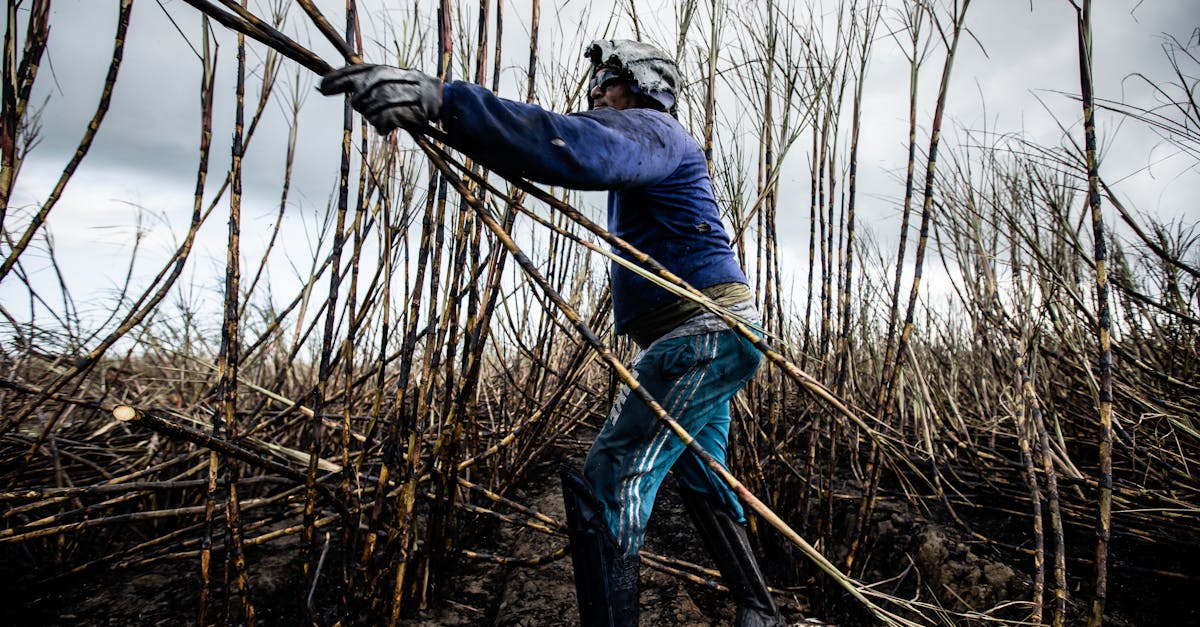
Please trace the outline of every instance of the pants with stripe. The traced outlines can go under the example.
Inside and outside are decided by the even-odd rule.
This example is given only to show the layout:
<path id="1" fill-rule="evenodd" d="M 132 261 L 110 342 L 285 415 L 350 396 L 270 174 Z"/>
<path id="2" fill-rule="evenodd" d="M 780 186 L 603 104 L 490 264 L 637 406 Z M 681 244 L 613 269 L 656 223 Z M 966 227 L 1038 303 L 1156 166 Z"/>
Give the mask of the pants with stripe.
<path id="1" fill-rule="evenodd" d="M 678 480 L 694 491 L 710 494 L 710 500 L 724 504 L 734 519 L 744 523 L 744 512 L 735 494 L 638 398 L 623 385 L 611 412 L 591 448 L 584 465 L 584 474 L 604 507 L 607 522 L 621 548 L 629 555 L 639 552 L 657 491 L 670 469 L 674 468 Z M 638 382 L 717 461 L 725 465 L 730 425 L 730 400 L 752 378 L 762 358 L 761 353 L 735 331 L 728 329 L 656 342 L 637 356 L 632 369 Z"/>

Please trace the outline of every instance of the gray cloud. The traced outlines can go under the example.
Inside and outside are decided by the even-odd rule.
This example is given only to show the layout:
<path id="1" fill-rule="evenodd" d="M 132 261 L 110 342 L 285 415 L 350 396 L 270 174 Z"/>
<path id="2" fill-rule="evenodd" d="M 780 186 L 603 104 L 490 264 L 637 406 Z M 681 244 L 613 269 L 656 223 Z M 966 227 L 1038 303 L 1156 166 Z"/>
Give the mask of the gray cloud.
<path id="1" fill-rule="evenodd" d="M 91 245 L 102 239 L 109 247 L 131 228 L 134 202 L 166 218 L 153 227 L 160 256 L 189 218 L 197 162 L 200 64 L 192 50 L 155 1 L 141 0 L 135 8 L 123 66 L 111 109 L 91 152 L 51 221 L 65 263 L 81 288 L 104 283 L 113 263 L 97 265 Z M 1073 10 L 1068 3 L 980 2 L 973 4 L 967 21 L 976 40 L 964 40 L 951 86 L 947 140 L 964 136 L 953 128 L 1023 133 L 1042 142 L 1057 143 L 1059 123 L 1077 125 L 1079 105 L 1065 94 L 1078 91 Z M 83 0 L 59 0 L 54 6 L 49 57 L 33 101 L 45 102 L 43 136 L 19 180 L 15 205 L 30 206 L 42 199 L 72 152 L 94 110 L 111 50 L 116 14 L 115 4 Z M 246 159 L 248 245 L 269 226 L 278 200 L 288 125 L 280 107 L 298 79 L 306 100 L 302 116 L 288 236 L 295 246 L 306 247 L 304 226 L 317 219 L 335 183 L 341 118 L 340 100 L 320 98 L 310 90 L 312 76 L 285 62 L 281 85 Z M 907 66 L 891 38 L 879 37 L 868 76 L 859 169 L 859 210 L 865 223 L 884 244 L 896 237 L 906 138 Z M 1148 92 L 1125 77 L 1137 71 L 1165 80 L 1160 34 L 1166 32 L 1186 40 L 1198 21 L 1193 3 L 1108 0 L 1097 3 L 1094 51 L 1098 94 L 1148 102 Z M 543 7 L 543 74 L 577 72 L 581 42 L 602 34 L 610 10 L 602 3 L 564 2 L 557 15 Z M 807 139 L 787 156 L 780 234 L 791 258 L 802 259 L 807 248 Z M 1122 190 L 1138 207 L 1163 212 L 1190 211 L 1196 176 L 1175 177 L 1181 166 L 1169 164 L 1123 182 Z M 233 36 L 219 28 L 220 56 L 210 193 L 227 168 L 232 124 Z M 1130 124 L 1116 132 L 1116 119 L 1101 116 L 1102 132 L 1109 143 L 1105 168 L 1122 177 L 1145 166 L 1159 140 Z M 506 94 L 516 94 L 527 56 L 527 3 L 505 4 Z M 364 1 L 369 41 L 385 42 L 395 35 L 381 24 L 412 9 Z M 935 53 L 922 71 L 920 125 L 928 129 L 942 57 Z M 199 15 L 179 1 L 163 4 L 194 46 L 199 42 Z M 672 39 L 673 9 L 645 9 L 641 16 L 660 40 Z M 204 254 L 221 257 L 224 218 L 209 224 L 202 238 Z M 288 28 L 329 59 L 335 58 L 328 46 L 294 25 L 303 22 L 296 10 Z M 331 16 L 340 16 L 340 3 L 326 3 Z M 257 79 L 251 78 L 249 100 L 256 95 Z M 146 273 L 160 262 L 147 258 Z M 11 285 L 0 285 L 0 297 L 12 290 Z M 923 149 L 928 140 L 924 130 L 918 139 Z M 726 102 L 726 116 L 738 111 Z M 472 22 L 476 12 L 463 9 Z"/>

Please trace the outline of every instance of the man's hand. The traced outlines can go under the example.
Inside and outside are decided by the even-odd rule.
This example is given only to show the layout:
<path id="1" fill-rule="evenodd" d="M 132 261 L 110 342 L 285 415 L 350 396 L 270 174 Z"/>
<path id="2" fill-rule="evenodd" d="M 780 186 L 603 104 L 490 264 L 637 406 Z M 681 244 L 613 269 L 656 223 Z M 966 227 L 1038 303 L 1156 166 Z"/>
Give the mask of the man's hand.
<path id="1" fill-rule="evenodd" d="M 351 105 L 369 121 L 382 135 L 400 127 L 412 129 L 424 126 L 429 120 L 437 118 L 441 106 L 442 86 L 440 81 L 419 71 L 389 66 L 365 64 L 356 64 L 337 69 L 324 76 L 318 88 L 323 95 L 351 93 Z"/>

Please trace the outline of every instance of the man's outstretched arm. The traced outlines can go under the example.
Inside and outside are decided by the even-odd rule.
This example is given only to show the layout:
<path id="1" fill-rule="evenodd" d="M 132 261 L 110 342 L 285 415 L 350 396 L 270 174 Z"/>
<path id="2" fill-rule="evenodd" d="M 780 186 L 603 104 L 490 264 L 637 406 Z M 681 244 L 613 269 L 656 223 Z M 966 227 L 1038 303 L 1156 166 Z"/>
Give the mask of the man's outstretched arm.
<path id="1" fill-rule="evenodd" d="M 500 173 L 524 177 L 541 183 L 580 189 L 617 189 L 647 185 L 660 181 L 676 169 L 691 138 L 670 116 L 643 108 L 623 111 L 607 110 L 568 115 L 551 112 L 534 105 L 501 99 L 486 89 L 463 81 L 443 84 L 422 72 L 388 66 L 350 65 L 325 76 L 319 88 L 323 94 L 349 93 L 354 107 L 383 134 L 400 127 L 418 130 L 426 123 L 441 120 L 451 145 L 485 166 Z"/>

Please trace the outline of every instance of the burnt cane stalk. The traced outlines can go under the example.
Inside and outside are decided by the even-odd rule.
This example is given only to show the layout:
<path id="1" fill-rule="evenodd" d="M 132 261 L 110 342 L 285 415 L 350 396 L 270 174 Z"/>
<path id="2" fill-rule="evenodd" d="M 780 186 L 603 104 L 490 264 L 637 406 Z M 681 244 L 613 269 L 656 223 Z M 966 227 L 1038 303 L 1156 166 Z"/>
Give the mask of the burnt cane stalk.
<path id="1" fill-rule="evenodd" d="M 1082 0 L 1081 4 L 1071 0 L 1076 10 L 1076 20 L 1087 177 L 1087 198 L 1092 224 L 1094 243 L 1093 259 L 1096 278 L 1096 290 L 1098 357 L 1098 407 L 1100 432 L 1099 455 L 1099 501 L 1096 527 L 1095 572 L 1092 605 L 1087 627 L 1098 627 L 1102 623 L 1107 597 L 1107 574 L 1112 512 L 1113 482 L 1112 469 L 1113 435 L 1113 394 L 1109 291 L 1107 271 L 1107 249 L 1099 184 L 1093 81 L 1091 15 L 1091 0 Z"/>
<path id="2" fill-rule="evenodd" d="M 8 0 L 6 7 L 7 24 L 3 46 L 3 112 L 0 116 L 0 225 L 5 223 L 10 195 L 22 160 L 19 150 L 18 141 L 29 99 L 48 40 L 50 0 L 35 0 L 31 7 L 19 66 L 16 55 L 17 1 Z"/>
<path id="3" fill-rule="evenodd" d="M 324 443 L 325 425 L 321 418 L 325 410 L 325 399 L 332 367 L 332 357 L 337 314 L 336 307 L 341 280 L 342 254 L 345 243 L 345 225 L 349 202 L 349 174 L 354 126 L 352 109 L 348 98 L 343 98 L 343 124 L 336 213 L 336 223 L 334 236 L 329 287 L 326 302 L 317 382 L 312 391 L 312 408 L 315 416 L 312 422 L 309 444 L 309 459 L 306 481 L 303 542 L 304 550 L 303 565 L 307 583 L 306 590 L 315 589 L 317 572 L 313 562 L 316 539 L 316 495 L 318 462 Z M 315 619 L 315 610 L 311 604 L 312 594 L 304 599 L 304 610 Z"/>
<path id="4" fill-rule="evenodd" d="M 123 59 L 125 39 L 129 24 L 133 0 L 121 0 L 112 56 L 97 108 L 75 151 L 52 190 L 20 237 L 13 245 L 8 255 L 0 266 L 0 282 L 7 275 L 45 221 L 49 213 L 53 209 L 79 165 L 86 156 L 108 111 L 115 85 Z M 15 159 L 16 121 L 12 125 L 13 136 L 4 138 L 3 152 L 10 153 L 9 144 L 14 144 L 12 150 Z M 12 165 L 5 164 L 9 168 L 8 181 L 0 180 L 5 187 L 3 203 L 6 209 L 8 191 L 15 173 L 11 171 Z M 14 109 L 6 114 L 5 118 L 17 115 L 15 101 Z M 7 135 L 9 122 L 5 121 L 2 125 Z M 9 89 L 9 80 L 5 80 L 5 92 Z M 9 154 L 4 154 L 4 160 L 10 160 Z M 10 29 L 15 27 L 10 23 Z"/>

